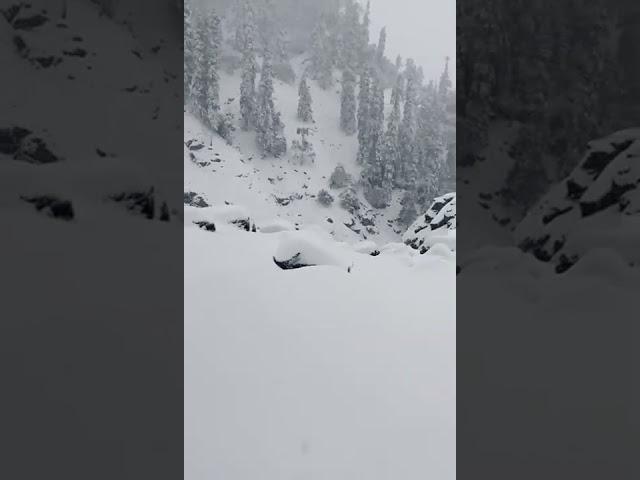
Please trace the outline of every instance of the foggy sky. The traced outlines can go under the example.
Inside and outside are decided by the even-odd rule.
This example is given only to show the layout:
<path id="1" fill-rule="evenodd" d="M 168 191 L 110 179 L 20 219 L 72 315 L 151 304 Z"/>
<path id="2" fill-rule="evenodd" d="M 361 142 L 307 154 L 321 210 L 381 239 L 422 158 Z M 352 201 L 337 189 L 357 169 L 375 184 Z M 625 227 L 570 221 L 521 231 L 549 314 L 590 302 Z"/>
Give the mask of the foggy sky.
<path id="1" fill-rule="evenodd" d="M 452 81 L 455 86 L 456 13 L 456 0 L 371 0 L 371 41 L 377 43 L 380 29 L 386 25 L 387 29 L 387 43 L 386 56 L 394 62 L 397 54 L 402 55 L 404 60 L 408 57 L 413 57 L 417 64 L 423 67 L 426 79 L 438 79 L 443 69 L 446 55 L 450 57 L 449 70 Z M 367 0 L 360 0 L 363 4 Z"/>

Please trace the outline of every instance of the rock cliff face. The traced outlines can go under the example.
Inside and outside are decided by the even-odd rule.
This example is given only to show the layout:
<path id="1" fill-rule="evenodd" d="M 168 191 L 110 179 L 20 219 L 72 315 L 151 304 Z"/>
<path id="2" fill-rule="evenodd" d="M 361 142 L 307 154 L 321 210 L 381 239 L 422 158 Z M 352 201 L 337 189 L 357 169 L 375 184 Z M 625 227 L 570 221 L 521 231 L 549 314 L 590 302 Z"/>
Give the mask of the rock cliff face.
<path id="1" fill-rule="evenodd" d="M 628 264 L 635 265 L 640 261 L 640 253 L 637 247 L 640 243 L 640 184 L 640 128 L 621 131 L 602 139 L 590 143 L 588 151 L 579 164 L 566 179 L 553 188 L 528 214 L 515 230 L 516 240 L 521 248 L 532 253 L 541 260 L 554 263 L 558 272 L 566 271 L 583 256 L 595 249 L 611 249 Z"/>
<path id="2" fill-rule="evenodd" d="M 427 213 L 417 219 L 407 231 L 403 237 L 404 243 L 421 252 L 419 253 L 425 253 L 434 245 L 438 243 L 444 244 L 452 250 L 456 250 L 456 193 L 452 192 L 436 198 Z"/>

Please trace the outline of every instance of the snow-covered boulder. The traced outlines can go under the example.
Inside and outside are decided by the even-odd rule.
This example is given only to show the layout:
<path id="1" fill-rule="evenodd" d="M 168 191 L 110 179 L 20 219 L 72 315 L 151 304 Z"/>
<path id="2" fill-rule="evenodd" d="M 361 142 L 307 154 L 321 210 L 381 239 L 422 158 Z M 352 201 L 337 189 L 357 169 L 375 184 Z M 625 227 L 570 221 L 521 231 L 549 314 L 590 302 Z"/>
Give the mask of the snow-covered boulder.
<path id="1" fill-rule="evenodd" d="M 582 257 L 594 249 L 612 249 L 630 265 L 640 263 L 640 164 L 640 129 L 628 129 L 590 143 L 587 153 L 579 164 L 566 179 L 557 185 L 533 208 L 516 228 L 515 237 L 520 248 L 535 255 L 540 260 L 552 263 L 558 272 L 566 271 Z"/>
<path id="2" fill-rule="evenodd" d="M 456 193 L 452 192 L 436 198 L 427 213 L 418 218 L 409 228 L 403 236 L 403 242 L 421 253 L 426 253 L 433 245 L 440 244 L 447 246 L 451 251 L 455 251 L 456 247 Z"/>
<path id="3" fill-rule="evenodd" d="M 305 231 L 284 232 L 273 258 L 276 265 L 285 270 L 314 266 L 334 266 L 349 269 L 353 262 L 353 252 L 348 249 L 345 244 L 336 243 L 331 236 L 322 231 L 310 229 Z"/>

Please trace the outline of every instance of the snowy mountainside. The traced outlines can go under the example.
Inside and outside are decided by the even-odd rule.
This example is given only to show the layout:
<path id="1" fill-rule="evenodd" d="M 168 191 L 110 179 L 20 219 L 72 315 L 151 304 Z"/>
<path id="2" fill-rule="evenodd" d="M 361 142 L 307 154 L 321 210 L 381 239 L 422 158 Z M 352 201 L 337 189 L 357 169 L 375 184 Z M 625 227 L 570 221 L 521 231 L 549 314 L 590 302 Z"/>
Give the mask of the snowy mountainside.
<path id="1" fill-rule="evenodd" d="M 551 262 L 560 272 L 569 268 L 580 258 L 595 249 L 609 249 L 619 263 L 639 264 L 640 258 L 638 254 L 640 215 L 640 129 L 630 129 L 614 133 L 607 137 L 591 142 L 588 151 L 581 162 L 566 179 L 554 187 L 527 215 L 515 230 L 516 241 L 523 250 L 532 252 L 539 260 Z"/>
<path id="2" fill-rule="evenodd" d="M 357 208 L 349 212 L 340 206 L 340 194 L 349 188 L 331 189 L 328 181 L 337 166 L 341 164 L 352 178 L 359 178 L 361 167 L 355 162 L 358 146 L 356 136 L 347 136 L 339 130 L 339 85 L 326 91 L 319 88 L 314 81 L 309 81 L 313 100 L 314 124 L 299 122 L 296 117 L 298 96 L 297 86 L 275 80 L 275 102 L 286 128 L 285 133 L 289 144 L 298 137 L 297 128 L 311 128 L 310 140 L 316 153 L 315 163 L 297 165 L 290 151 L 282 158 L 262 158 L 255 141 L 255 132 L 234 131 L 233 145 L 227 145 L 224 140 L 201 124 L 193 115 L 185 112 L 184 155 L 185 191 L 199 194 L 212 206 L 234 204 L 248 209 L 257 226 L 281 218 L 298 226 L 319 225 L 340 240 L 356 241 L 369 239 L 381 244 L 398 240 L 403 230 L 394 223 L 400 209 L 399 194 L 394 196 L 391 206 L 383 210 L 373 209 L 356 188 Z M 222 72 L 220 86 L 223 112 L 231 112 L 239 119 L 239 92 L 240 78 L 238 73 L 231 75 Z M 330 206 L 320 205 L 316 195 L 323 188 L 335 199 Z M 298 74 L 302 71 L 301 62 L 295 62 Z"/>
<path id="3" fill-rule="evenodd" d="M 456 251 L 456 193 L 452 192 L 436 198 L 427 213 L 417 219 L 408 229 L 403 236 L 404 243 L 419 251 L 423 254 L 433 247 L 437 244 L 442 244 L 447 247 L 452 251 Z"/>
<path id="4" fill-rule="evenodd" d="M 175 197 L 179 182 L 172 165 L 158 160 L 165 156 L 169 139 L 157 139 L 156 130 L 177 131 L 182 128 L 175 118 L 175 101 L 182 88 L 180 71 L 169 71 L 167 65 L 178 65 L 181 53 L 174 11 L 168 6 L 156 5 L 152 22 L 145 13 L 149 3 L 144 1 L 130 2 L 119 7 L 114 18 L 104 15 L 97 4 L 81 0 L 67 0 L 66 19 L 62 15 L 61 4 L 36 0 L 28 3 L 16 1 L 4 8 L 0 17 L 0 56 L 3 66 L 3 80 L 12 94 L 3 96 L 0 105 L 0 208 L 24 208 L 22 197 L 48 195 L 72 204 L 76 218 L 90 218 L 123 210 L 119 204 L 137 201 L 131 198 L 113 199 L 123 194 L 153 197 L 154 209 L 164 204 L 173 216 L 181 216 L 181 200 Z M 120 122 L 123 116 L 141 127 L 137 129 L 123 129 Z"/>

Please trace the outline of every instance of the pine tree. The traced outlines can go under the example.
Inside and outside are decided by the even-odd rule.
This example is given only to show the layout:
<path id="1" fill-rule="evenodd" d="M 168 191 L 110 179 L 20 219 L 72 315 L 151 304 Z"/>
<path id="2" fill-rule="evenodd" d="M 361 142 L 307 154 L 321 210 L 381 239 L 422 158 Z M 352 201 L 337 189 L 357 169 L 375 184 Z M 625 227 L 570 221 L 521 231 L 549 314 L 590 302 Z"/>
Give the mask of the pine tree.
<path id="1" fill-rule="evenodd" d="M 307 81 L 306 75 L 303 75 L 299 87 L 299 96 L 297 114 L 298 119 L 304 122 L 313 122 L 312 100 L 309 87 Z"/>
<path id="2" fill-rule="evenodd" d="M 433 197 L 437 196 L 446 174 L 445 167 L 446 152 L 444 142 L 444 133 L 443 129 L 445 118 L 444 111 L 445 105 L 440 93 L 431 83 L 430 86 L 422 90 L 417 116 L 416 150 L 419 161 L 418 169 L 421 187 L 430 201 Z"/>
<path id="3" fill-rule="evenodd" d="M 404 85 L 404 76 L 398 75 L 397 79 L 392 91 L 391 97 L 392 109 L 389 118 L 381 149 L 382 162 L 384 166 L 384 171 L 383 184 L 388 188 L 393 184 L 393 180 L 395 176 L 395 171 L 400 161 L 399 130 L 401 115 L 401 105 L 402 93 Z"/>
<path id="4" fill-rule="evenodd" d="M 378 63 L 381 63 L 384 58 L 384 56 L 386 45 L 386 27 L 383 27 L 380 32 L 380 34 L 377 48 L 376 55 Z"/>
<path id="5" fill-rule="evenodd" d="M 343 132 L 348 135 L 353 135 L 356 131 L 356 109 L 355 86 L 355 77 L 350 69 L 344 69 L 342 77 L 341 104 L 340 115 L 340 126 Z"/>
<path id="6" fill-rule="evenodd" d="M 297 132 L 300 136 L 300 140 L 297 139 L 293 140 L 291 148 L 292 156 L 295 163 L 302 165 L 315 162 L 316 155 L 314 151 L 313 146 L 308 140 L 307 137 L 310 133 L 308 128 L 298 128 Z"/>
<path id="7" fill-rule="evenodd" d="M 368 128 L 369 116 L 370 82 L 370 76 L 371 74 L 369 69 L 365 69 L 361 75 L 360 80 L 358 100 L 358 110 L 357 114 L 358 124 L 358 137 L 359 147 L 357 161 L 361 164 L 365 164 L 368 154 Z"/>
<path id="8" fill-rule="evenodd" d="M 399 163 L 396 169 L 396 185 L 402 188 L 411 188 L 415 185 L 418 174 L 418 160 L 416 157 L 415 145 L 416 133 L 416 112 L 418 89 L 418 74 L 413 60 L 408 58 L 405 73 L 406 80 L 405 97 L 403 116 L 400 126 L 399 135 L 400 154 Z"/>
<path id="9" fill-rule="evenodd" d="M 273 138 L 272 134 L 274 127 L 273 123 L 275 112 L 273 97 L 274 88 L 273 83 L 273 73 L 270 59 L 268 53 L 264 58 L 262 66 L 259 86 L 257 96 L 255 118 L 255 123 L 257 134 L 257 142 L 262 151 L 266 153 L 271 153 L 273 146 Z"/>
<path id="10" fill-rule="evenodd" d="M 343 70 L 348 68 L 360 73 L 362 64 L 362 36 L 358 2 L 350 0 L 346 3 L 340 24 L 341 52 L 341 62 L 340 66 Z"/>
<path id="11" fill-rule="evenodd" d="M 384 170 L 381 153 L 382 141 L 384 126 L 384 92 L 379 75 L 375 74 L 373 77 L 369 102 L 369 114 L 370 118 L 368 128 L 368 139 L 367 156 L 368 176 L 371 184 L 378 186 L 382 186 L 384 175 Z"/>
<path id="12" fill-rule="evenodd" d="M 451 87 L 452 87 L 452 83 L 450 79 L 448 71 L 449 57 L 446 57 L 445 67 L 443 72 L 441 75 L 440 80 L 438 86 L 438 93 L 441 101 L 446 103 Z"/>
<path id="13" fill-rule="evenodd" d="M 281 120 L 280 113 L 275 111 L 275 107 L 273 97 L 274 90 L 273 79 L 273 71 L 271 63 L 270 53 L 265 51 L 256 105 L 255 120 L 255 124 L 257 132 L 257 143 L 263 153 L 272 155 L 278 157 L 282 155 L 286 152 L 287 148 L 286 140 L 284 136 L 284 126 Z"/>
<path id="14" fill-rule="evenodd" d="M 185 104 L 189 103 L 192 97 L 192 88 L 195 66 L 195 45 L 194 22 L 190 1 L 185 1 L 184 8 L 184 64 L 183 68 L 184 76 L 184 98 Z"/>
<path id="15" fill-rule="evenodd" d="M 208 54 L 207 21 L 205 16 L 201 16 L 196 23 L 194 49 L 195 65 L 192 88 L 192 96 L 194 107 L 194 113 L 203 121 L 208 120 L 209 108 L 209 76 L 211 59 Z"/>
<path id="16" fill-rule="evenodd" d="M 333 82 L 333 71 L 335 52 L 333 48 L 333 44 L 330 26 L 327 16 L 322 15 L 312 35 L 312 41 L 310 63 L 310 71 L 314 78 L 322 89 L 326 90 L 332 86 Z"/>
<path id="17" fill-rule="evenodd" d="M 209 11 L 206 16 L 207 54 L 209 58 L 209 69 L 208 74 L 209 78 L 208 89 L 208 104 L 207 117 L 210 125 L 214 125 L 215 121 L 220 109 L 219 62 L 220 64 L 220 50 L 222 42 L 222 34 L 220 17 L 216 15 L 214 11 Z"/>
<path id="18" fill-rule="evenodd" d="M 242 60 L 242 68 L 239 105 L 240 103 L 240 121 L 242 130 L 247 131 L 254 127 L 255 121 L 256 99 L 256 86 L 257 66 L 255 54 L 255 25 L 253 19 L 253 12 L 249 4 L 245 2 L 245 11 L 244 22 L 241 29 L 236 33 L 236 41 L 241 42 Z"/>
<path id="19" fill-rule="evenodd" d="M 359 63 L 362 69 L 367 67 L 369 59 L 368 56 L 370 37 L 370 16 L 371 8 L 370 1 L 368 1 L 366 7 L 361 27 L 361 35 L 359 47 Z"/>
<path id="20" fill-rule="evenodd" d="M 193 59 L 194 68 L 191 86 L 190 98 L 196 115 L 210 127 L 215 128 L 219 113 L 219 76 L 218 69 L 221 38 L 220 19 L 212 10 L 202 14 L 195 26 L 193 49 Z"/>
<path id="21" fill-rule="evenodd" d="M 369 112 L 370 120 L 368 126 L 368 136 L 367 140 L 366 163 L 362 174 L 364 182 L 364 194 L 370 204 L 376 208 L 385 208 L 389 203 L 391 191 L 391 187 L 386 181 L 386 171 L 384 157 L 384 136 L 383 132 L 384 128 L 384 90 L 379 75 L 374 75 L 371 87 L 371 92 L 369 100 Z"/>

